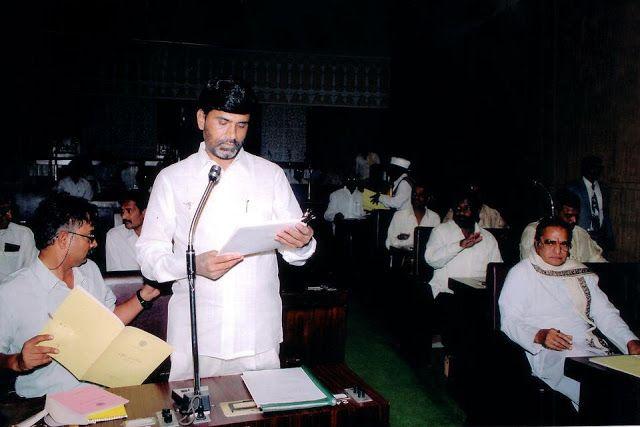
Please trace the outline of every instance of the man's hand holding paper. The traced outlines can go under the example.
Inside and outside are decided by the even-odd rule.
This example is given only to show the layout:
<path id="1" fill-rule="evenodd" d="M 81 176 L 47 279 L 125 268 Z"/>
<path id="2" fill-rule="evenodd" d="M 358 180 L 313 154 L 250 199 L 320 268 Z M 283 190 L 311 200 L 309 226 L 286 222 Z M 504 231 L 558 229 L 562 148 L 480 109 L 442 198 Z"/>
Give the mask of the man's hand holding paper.
<path id="1" fill-rule="evenodd" d="M 212 280 L 217 280 L 232 268 L 244 259 L 243 255 L 238 253 L 230 253 L 218 255 L 218 251 L 213 250 L 196 255 L 196 274 L 206 277 Z"/>
<path id="2" fill-rule="evenodd" d="M 310 241 L 314 234 L 314 231 L 311 226 L 301 223 L 300 223 L 288 228 L 277 233 L 275 239 L 277 241 L 288 247 L 296 249 L 306 246 Z"/>

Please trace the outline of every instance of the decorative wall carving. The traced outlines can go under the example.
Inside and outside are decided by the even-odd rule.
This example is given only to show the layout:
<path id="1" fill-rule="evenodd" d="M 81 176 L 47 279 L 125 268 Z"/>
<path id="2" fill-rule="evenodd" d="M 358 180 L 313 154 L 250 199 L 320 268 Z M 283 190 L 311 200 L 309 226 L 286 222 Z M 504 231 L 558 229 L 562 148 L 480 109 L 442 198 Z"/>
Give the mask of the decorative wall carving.
<path id="1" fill-rule="evenodd" d="M 48 47 L 52 54 L 35 57 L 36 62 L 44 61 L 43 68 L 57 71 L 58 75 L 52 75 L 52 82 L 69 79 L 73 88 L 81 94 L 91 94 L 180 99 L 196 99 L 205 79 L 215 76 L 235 75 L 251 82 L 261 102 L 273 104 L 287 104 L 317 106 L 332 106 L 370 108 L 388 108 L 389 98 L 390 63 L 389 58 L 327 55 L 295 53 L 219 49 L 204 45 L 181 43 L 135 41 L 116 48 L 92 44 L 89 49 L 80 42 L 59 41 L 51 40 Z M 63 55 L 70 60 L 60 66 L 59 55 Z"/>
<path id="2" fill-rule="evenodd" d="M 261 156 L 275 162 L 304 162 L 306 157 L 306 108 L 301 106 L 281 105 L 267 105 L 263 107 L 262 123 Z"/>

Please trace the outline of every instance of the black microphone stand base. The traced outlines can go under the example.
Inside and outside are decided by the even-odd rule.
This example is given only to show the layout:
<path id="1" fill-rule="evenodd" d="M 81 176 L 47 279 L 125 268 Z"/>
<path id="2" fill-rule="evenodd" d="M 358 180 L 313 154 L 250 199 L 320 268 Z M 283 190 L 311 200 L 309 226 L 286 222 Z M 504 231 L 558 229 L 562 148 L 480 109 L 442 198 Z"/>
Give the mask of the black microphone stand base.
<path id="1" fill-rule="evenodd" d="M 190 407 L 195 411 L 195 418 L 192 424 L 210 423 L 210 413 L 212 408 L 208 386 L 201 386 L 199 396 L 194 396 L 194 387 L 172 389 L 172 397 L 178 407 L 180 412 L 185 414 L 191 412 Z"/>

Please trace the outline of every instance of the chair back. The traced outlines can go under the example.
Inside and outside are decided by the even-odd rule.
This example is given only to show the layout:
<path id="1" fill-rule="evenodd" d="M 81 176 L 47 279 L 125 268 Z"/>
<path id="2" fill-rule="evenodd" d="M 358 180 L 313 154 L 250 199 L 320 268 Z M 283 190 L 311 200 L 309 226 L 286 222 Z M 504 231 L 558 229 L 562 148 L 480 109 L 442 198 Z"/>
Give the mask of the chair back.
<path id="1" fill-rule="evenodd" d="M 503 263 L 492 263 L 487 264 L 486 283 L 489 299 L 491 329 L 495 332 L 500 332 L 500 316 L 498 300 L 508 272 L 512 266 L 511 264 Z"/>
<path id="2" fill-rule="evenodd" d="M 414 275 L 419 278 L 425 278 L 427 282 L 430 280 L 433 274 L 433 269 L 426 263 L 425 256 L 426 246 L 432 231 L 434 227 L 427 227 L 419 226 L 414 229 Z"/>

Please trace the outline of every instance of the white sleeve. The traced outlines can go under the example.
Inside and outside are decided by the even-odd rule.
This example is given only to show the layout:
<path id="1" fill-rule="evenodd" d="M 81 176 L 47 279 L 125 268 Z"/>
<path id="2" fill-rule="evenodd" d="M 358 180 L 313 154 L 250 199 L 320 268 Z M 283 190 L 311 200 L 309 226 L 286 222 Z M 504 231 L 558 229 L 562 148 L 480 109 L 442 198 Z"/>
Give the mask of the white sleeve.
<path id="1" fill-rule="evenodd" d="M 526 259 L 529 255 L 532 249 L 534 241 L 535 235 L 535 229 L 528 226 L 526 226 L 522 234 L 521 239 L 519 246 L 520 255 L 520 259 Z"/>
<path id="2" fill-rule="evenodd" d="M 327 221 L 332 222 L 334 219 L 335 215 L 339 212 L 336 194 L 332 193 L 331 195 L 330 193 L 330 198 L 329 203 L 327 209 L 324 214 L 324 219 Z"/>
<path id="3" fill-rule="evenodd" d="M 443 267 L 463 250 L 458 241 L 451 242 L 447 241 L 441 229 L 435 228 L 432 232 L 427 243 L 425 251 L 425 259 L 428 264 L 435 269 L 438 269 Z"/>
<path id="4" fill-rule="evenodd" d="M 118 269 L 117 264 L 117 250 L 116 245 L 114 241 L 113 230 L 115 229 L 110 229 L 107 233 L 105 240 L 105 246 L 106 268 L 107 272 L 116 270 Z"/>
<path id="5" fill-rule="evenodd" d="M 302 218 L 302 212 L 283 171 L 279 169 L 275 177 L 274 190 L 275 199 L 273 204 L 273 208 L 275 219 L 285 220 L 293 218 Z M 312 238 L 310 242 L 304 247 L 295 249 L 289 248 L 279 250 L 285 260 L 290 264 L 298 266 L 303 265 L 310 256 L 315 252 L 316 244 L 315 238 Z"/>
<path id="6" fill-rule="evenodd" d="M 411 186 L 406 180 L 402 180 L 399 185 L 394 196 L 380 195 L 379 201 L 387 207 L 397 209 L 401 207 L 405 202 L 411 198 Z"/>
<path id="7" fill-rule="evenodd" d="M 186 277 L 186 262 L 183 254 L 177 256 L 173 251 L 173 238 L 176 227 L 176 219 L 175 202 L 171 184 L 166 175 L 161 172 L 155 180 L 149 202 L 146 210 L 144 222 L 140 236 L 136 244 L 137 260 L 141 267 L 142 274 L 152 280 L 160 282 L 167 282 L 181 279 Z"/>
<path id="8" fill-rule="evenodd" d="M 589 255 L 587 262 L 608 262 L 602 255 L 603 251 L 601 247 L 597 243 L 596 241 L 589 237 L 586 243 L 587 247 L 586 249 Z"/>
<path id="9" fill-rule="evenodd" d="M 398 212 L 396 212 L 393 216 L 387 231 L 387 236 L 385 241 L 385 245 L 388 250 L 392 246 L 397 246 L 398 241 L 397 236 L 399 233 L 399 228 L 400 222 Z"/>
<path id="10" fill-rule="evenodd" d="M 529 293 L 529 288 L 526 283 L 527 277 L 522 273 L 513 268 L 508 274 L 499 298 L 499 306 L 501 318 L 501 329 L 510 339 L 518 344 L 529 353 L 536 354 L 542 350 L 543 346 L 534 342 L 535 336 L 541 328 L 531 324 L 525 321 L 527 309 L 533 304 L 532 297 Z"/>
<path id="11" fill-rule="evenodd" d="M 495 237 L 492 241 L 491 253 L 489 255 L 489 262 L 494 262 L 498 263 L 503 262 L 500 251 L 499 246 Z"/>
<path id="12" fill-rule="evenodd" d="M 23 268 L 31 264 L 37 257 L 39 253 L 35 246 L 35 241 L 33 233 L 30 229 L 26 228 L 26 231 L 22 240 L 21 244 L 21 248 L 19 254 L 19 269 Z"/>
<path id="13" fill-rule="evenodd" d="M 595 322 L 598 329 L 620 349 L 623 353 L 627 354 L 627 343 L 632 340 L 637 340 L 638 338 L 630 329 L 620 316 L 619 311 L 608 299 L 605 293 L 597 285 L 589 286 L 591 293 L 591 314 Z"/>
<path id="14" fill-rule="evenodd" d="M 84 192 L 84 196 L 87 200 L 91 201 L 92 200 L 94 195 L 93 190 L 91 184 L 88 180 L 85 180 L 86 184 L 86 191 Z"/>

